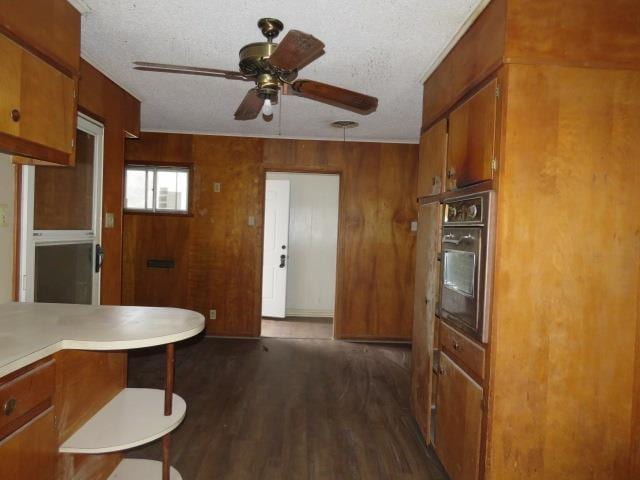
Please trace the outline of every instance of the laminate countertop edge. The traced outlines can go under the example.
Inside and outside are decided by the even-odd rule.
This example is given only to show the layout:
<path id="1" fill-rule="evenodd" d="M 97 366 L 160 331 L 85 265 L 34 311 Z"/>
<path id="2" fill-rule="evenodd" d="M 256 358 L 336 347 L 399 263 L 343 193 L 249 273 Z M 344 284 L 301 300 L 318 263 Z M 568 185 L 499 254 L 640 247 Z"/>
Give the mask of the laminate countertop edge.
<path id="1" fill-rule="evenodd" d="M 0 306 L 0 378 L 62 350 L 93 350 L 100 351 L 137 349 L 178 342 L 192 337 L 203 331 L 205 326 L 204 317 L 199 313 L 183 309 L 154 307 L 98 306 L 9 302 Z"/>

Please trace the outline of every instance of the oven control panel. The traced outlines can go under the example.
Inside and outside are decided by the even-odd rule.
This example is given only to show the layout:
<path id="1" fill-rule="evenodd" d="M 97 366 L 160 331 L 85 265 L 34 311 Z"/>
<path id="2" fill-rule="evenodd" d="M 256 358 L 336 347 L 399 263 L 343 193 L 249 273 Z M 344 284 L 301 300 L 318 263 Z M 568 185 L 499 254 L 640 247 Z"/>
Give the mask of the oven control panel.
<path id="1" fill-rule="evenodd" d="M 482 223 L 484 218 L 483 205 L 483 197 L 471 197 L 461 200 L 457 200 L 445 203 L 444 220 L 445 224 L 464 223 Z"/>

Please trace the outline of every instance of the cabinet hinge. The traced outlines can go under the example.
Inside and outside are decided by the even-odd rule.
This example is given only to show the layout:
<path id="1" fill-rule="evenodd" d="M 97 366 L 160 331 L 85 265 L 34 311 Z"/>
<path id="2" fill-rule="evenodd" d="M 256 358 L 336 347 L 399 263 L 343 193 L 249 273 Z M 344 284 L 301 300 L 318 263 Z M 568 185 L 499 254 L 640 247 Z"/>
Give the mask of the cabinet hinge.
<path id="1" fill-rule="evenodd" d="M 496 98 L 499 98 L 500 96 L 500 85 L 497 85 L 495 89 L 495 94 Z"/>
<path id="2" fill-rule="evenodd" d="M 491 167 L 494 172 L 497 171 L 498 167 L 498 163 L 496 158 L 493 158 L 491 162 Z"/>

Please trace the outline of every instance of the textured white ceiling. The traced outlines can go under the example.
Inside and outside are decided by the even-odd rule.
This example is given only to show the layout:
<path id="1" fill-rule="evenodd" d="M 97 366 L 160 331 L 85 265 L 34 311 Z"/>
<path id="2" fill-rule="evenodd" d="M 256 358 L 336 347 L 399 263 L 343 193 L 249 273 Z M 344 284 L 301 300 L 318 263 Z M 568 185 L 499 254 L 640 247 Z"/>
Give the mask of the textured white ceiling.
<path id="1" fill-rule="evenodd" d="M 233 0 L 82 0 L 89 11 L 82 16 L 82 53 L 85 58 L 142 101 L 142 130 L 206 133 L 251 136 L 279 136 L 294 138 L 342 138 L 343 132 L 328 125 L 335 120 L 354 120 L 360 122 L 360 127 L 347 131 L 347 139 L 417 142 L 421 120 L 422 76 L 485 1 L 479 0 L 328 0 L 324 1 L 266 0 L 259 1 Z M 241 122 L 233 119 L 233 113 L 251 84 L 217 78 L 135 71 L 131 64 L 136 60 L 237 70 L 238 52 L 244 44 L 264 40 L 255 23 L 264 16 L 279 18 L 286 25 L 282 37 L 291 27 L 309 33 L 326 43 L 325 54 L 300 72 L 299 76 L 329 83 L 379 97 L 379 108 L 373 114 L 363 116 L 298 97 L 286 96 L 282 101 L 282 115 L 276 107 L 274 119 L 267 123 L 260 117 L 256 120 Z"/>

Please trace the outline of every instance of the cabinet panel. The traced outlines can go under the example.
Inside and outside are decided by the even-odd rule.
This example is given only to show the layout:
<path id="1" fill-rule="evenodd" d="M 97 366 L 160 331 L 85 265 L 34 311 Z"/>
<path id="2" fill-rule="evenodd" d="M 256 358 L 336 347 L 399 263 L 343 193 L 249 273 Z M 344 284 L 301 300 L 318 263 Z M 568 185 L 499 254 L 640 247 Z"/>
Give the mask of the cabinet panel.
<path id="1" fill-rule="evenodd" d="M 437 297 L 437 286 L 439 275 L 437 256 L 439 241 L 441 205 L 437 202 L 420 206 L 418 217 L 418 231 L 416 249 L 416 263 L 412 349 L 412 376 L 411 399 L 413 412 L 427 444 L 430 440 L 430 423 L 432 387 L 431 378 L 433 359 L 435 308 Z"/>
<path id="2" fill-rule="evenodd" d="M 0 87 L 2 91 L 0 102 L 0 150 L 9 153 L 67 165 L 72 161 L 73 141 L 75 132 L 76 108 L 74 95 L 76 80 L 67 76 L 36 56 L 28 52 L 5 36 L 0 35 L 0 50 L 3 60 L 3 68 L 0 74 Z"/>
<path id="3" fill-rule="evenodd" d="M 417 197 L 423 197 L 442 193 L 443 189 L 443 183 L 446 159 L 447 139 L 447 119 L 442 119 L 422 135 L 420 141 Z"/>
<path id="4" fill-rule="evenodd" d="M 447 190 L 452 190 L 493 178 L 493 170 L 492 165 L 495 153 L 495 135 L 497 104 L 497 79 L 494 79 L 450 114 L 449 125 L 447 171 Z"/>
<path id="5" fill-rule="evenodd" d="M 478 478 L 480 454 L 483 391 L 481 386 L 474 381 L 444 353 L 441 353 L 437 397 L 436 433 L 434 447 L 439 458 L 452 480 L 474 480 Z"/>
<path id="6" fill-rule="evenodd" d="M 23 52 L 21 85 L 20 120 L 20 136 L 25 139 L 67 153 L 71 153 L 73 149 L 72 145 L 75 125 L 74 80 L 60 72 L 37 57 L 25 51 Z"/>
<path id="7" fill-rule="evenodd" d="M 0 478 L 16 480 L 48 480 L 54 478 L 56 467 L 57 449 L 53 409 L 52 407 L 24 427 L 0 442 Z"/>

